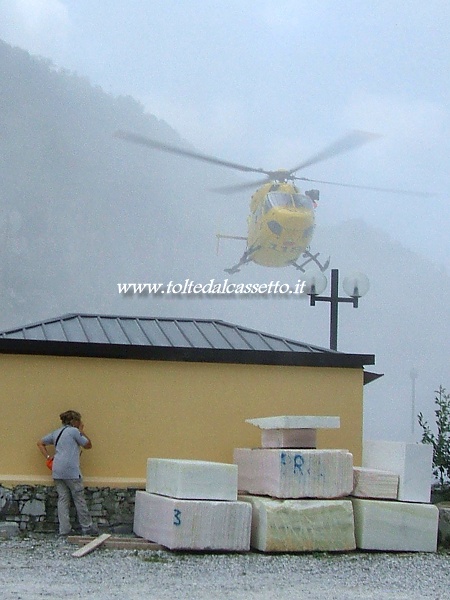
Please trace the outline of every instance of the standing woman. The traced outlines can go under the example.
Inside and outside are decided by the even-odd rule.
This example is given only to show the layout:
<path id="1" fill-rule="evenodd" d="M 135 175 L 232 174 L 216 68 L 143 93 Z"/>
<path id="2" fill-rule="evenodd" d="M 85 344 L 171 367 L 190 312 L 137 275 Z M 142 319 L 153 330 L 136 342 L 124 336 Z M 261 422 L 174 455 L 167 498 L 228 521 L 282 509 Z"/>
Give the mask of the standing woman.
<path id="1" fill-rule="evenodd" d="M 46 459 L 50 458 L 46 446 L 52 444 L 55 448 L 52 473 L 58 495 L 58 505 L 59 535 L 64 536 L 71 534 L 70 511 L 70 502 L 72 497 L 77 512 L 78 518 L 83 534 L 87 535 L 99 533 L 93 523 L 92 518 L 88 510 L 84 494 L 84 489 L 80 467 L 80 448 L 89 449 L 93 447 L 91 441 L 84 431 L 84 426 L 81 420 L 81 415 L 76 411 L 70 410 L 59 414 L 63 426 L 43 437 L 37 444 L 40 451 Z"/>

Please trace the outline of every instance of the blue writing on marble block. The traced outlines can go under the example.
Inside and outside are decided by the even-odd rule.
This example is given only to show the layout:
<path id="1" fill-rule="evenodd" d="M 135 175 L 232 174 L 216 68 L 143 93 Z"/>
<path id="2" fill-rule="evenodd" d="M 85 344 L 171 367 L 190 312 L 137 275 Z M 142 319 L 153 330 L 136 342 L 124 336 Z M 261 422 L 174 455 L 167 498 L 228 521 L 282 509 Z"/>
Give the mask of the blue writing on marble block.
<path id="1" fill-rule="evenodd" d="M 287 470 L 282 467 L 288 467 L 288 471 L 292 470 L 294 475 L 298 474 L 299 476 L 304 475 L 303 468 L 305 461 L 304 457 L 300 454 L 295 454 L 293 458 L 285 452 L 281 452 L 280 457 L 280 461 L 283 472 Z"/>
<path id="2" fill-rule="evenodd" d="M 178 509 L 174 509 L 174 516 L 173 525 L 177 526 L 181 525 L 181 511 Z"/>

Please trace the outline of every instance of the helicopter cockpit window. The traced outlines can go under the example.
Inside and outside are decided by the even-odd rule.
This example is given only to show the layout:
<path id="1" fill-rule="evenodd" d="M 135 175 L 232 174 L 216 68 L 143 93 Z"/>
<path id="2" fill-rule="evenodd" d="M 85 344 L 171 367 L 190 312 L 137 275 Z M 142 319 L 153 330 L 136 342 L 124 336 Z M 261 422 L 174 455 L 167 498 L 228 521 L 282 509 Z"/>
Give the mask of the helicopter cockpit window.
<path id="1" fill-rule="evenodd" d="M 265 203 L 265 210 L 267 211 L 275 207 L 291 207 L 313 209 L 313 204 L 310 198 L 301 194 L 297 193 L 292 194 L 277 192 L 270 192 L 267 196 Z"/>
<path id="2" fill-rule="evenodd" d="M 293 205 L 292 195 L 290 194 L 278 192 L 271 192 L 267 194 L 266 205 L 267 209 L 274 208 L 274 207 L 283 206 L 292 207 Z"/>
<path id="3" fill-rule="evenodd" d="M 311 199 L 311 198 L 301 194 L 294 194 L 292 195 L 294 203 L 297 208 L 302 208 L 313 209 L 313 203 Z"/>

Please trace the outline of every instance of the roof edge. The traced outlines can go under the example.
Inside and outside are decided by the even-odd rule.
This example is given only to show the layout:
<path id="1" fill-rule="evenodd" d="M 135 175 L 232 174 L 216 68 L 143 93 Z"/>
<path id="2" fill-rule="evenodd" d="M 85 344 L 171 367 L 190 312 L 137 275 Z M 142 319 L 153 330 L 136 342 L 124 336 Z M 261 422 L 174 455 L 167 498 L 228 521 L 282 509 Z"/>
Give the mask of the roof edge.
<path id="1" fill-rule="evenodd" d="M 367 354 L 325 353 L 292 352 L 286 351 L 249 350 L 201 348 L 131 345 L 41 340 L 4 339 L 0 340 L 0 354 L 11 354 L 86 357 L 149 360 L 247 364 L 324 367 L 361 368 L 365 365 L 375 365 L 375 356 Z"/>
<path id="2" fill-rule="evenodd" d="M 377 373 L 368 371 L 364 371 L 364 375 L 363 384 L 366 385 L 384 376 L 384 374 L 382 373 Z"/>

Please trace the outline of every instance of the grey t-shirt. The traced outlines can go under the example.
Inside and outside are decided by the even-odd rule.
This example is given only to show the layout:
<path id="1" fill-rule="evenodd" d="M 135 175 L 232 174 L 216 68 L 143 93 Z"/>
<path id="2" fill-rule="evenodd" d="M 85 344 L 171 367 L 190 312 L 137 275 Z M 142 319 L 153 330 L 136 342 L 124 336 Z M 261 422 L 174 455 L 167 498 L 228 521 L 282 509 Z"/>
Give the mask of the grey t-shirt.
<path id="1" fill-rule="evenodd" d="M 42 438 L 42 442 L 46 445 L 54 445 L 60 432 L 62 431 L 57 444 L 55 451 L 52 473 L 54 479 L 76 479 L 81 478 L 80 465 L 79 456 L 80 458 L 80 447 L 84 447 L 88 443 L 88 439 L 79 432 L 78 428 L 71 426 L 67 426 L 62 432 L 63 426 Z"/>

